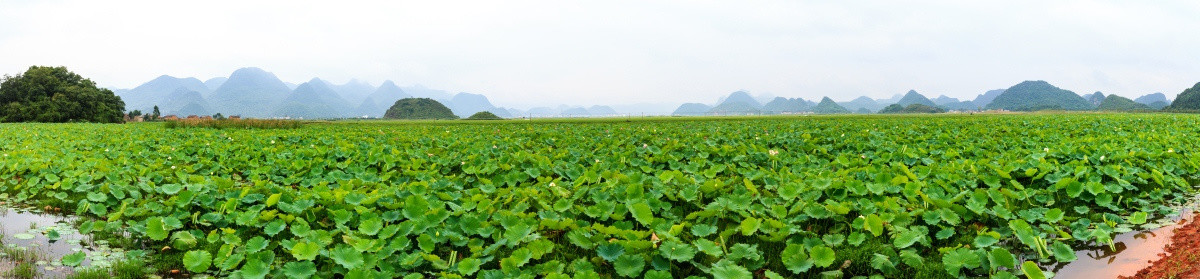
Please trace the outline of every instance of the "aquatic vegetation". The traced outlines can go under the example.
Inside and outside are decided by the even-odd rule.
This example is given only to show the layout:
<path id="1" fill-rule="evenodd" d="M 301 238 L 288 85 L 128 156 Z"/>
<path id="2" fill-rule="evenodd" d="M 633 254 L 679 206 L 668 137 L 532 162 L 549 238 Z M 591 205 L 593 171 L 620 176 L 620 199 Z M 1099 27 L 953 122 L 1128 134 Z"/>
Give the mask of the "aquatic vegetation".
<path id="1" fill-rule="evenodd" d="M 1156 226 L 1195 190 L 1200 171 L 1198 115 L 1062 115 L 750 118 L 718 120 L 552 123 L 340 123 L 271 130 L 168 129 L 155 125 L 55 125 L 19 124 L 0 126 L 0 153 L 0 187 L 0 198 L 63 208 L 91 219 L 81 224 L 80 233 L 125 235 L 156 251 L 150 264 L 160 268 L 249 278 L 368 277 L 629 277 L 664 278 L 693 275 L 715 278 L 853 276 L 915 277 L 1050 276 L 1044 264 L 1074 260 L 1074 246 L 1111 243 L 1113 234 Z"/>

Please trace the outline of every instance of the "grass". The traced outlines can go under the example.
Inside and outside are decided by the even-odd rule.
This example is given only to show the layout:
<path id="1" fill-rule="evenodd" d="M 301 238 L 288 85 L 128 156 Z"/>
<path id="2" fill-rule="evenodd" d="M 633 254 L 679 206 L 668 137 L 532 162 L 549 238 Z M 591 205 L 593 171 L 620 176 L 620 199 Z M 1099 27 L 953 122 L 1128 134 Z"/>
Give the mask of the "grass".
<path id="1" fill-rule="evenodd" d="M 2 257 L 8 259 L 14 262 L 36 262 L 40 258 L 37 252 L 33 250 L 28 248 L 18 247 L 9 247 L 0 247 L 0 251 L 6 256 Z"/>
<path id="2" fill-rule="evenodd" d="M 121 261 L 116 263 L 109 269 L 91 268 L 75 270 L 75 273 L 68 275 L 63 279 L 135 279 L 146 278 L 148 274 L 145 267 L 135 262 L 129 261 Z"/>
<path id="3" fill-rule="evenodd" d="M 164 127 L 169 128 L 202 128 L 225 129 L 293 129 L 303 127 L 303 122 L 291 120 L 263 119 L 240 119 L 236 120 L 226 119 L 219 120 L 211 119 L 185 119 L 179 120 L 168 121 L 164 123 Z"/>
<path id="4" fill-rule="evenodd" d="M 36 278 L 38 275 L 36 267 L 33 263 L 28 262 L 24 262 L 16 265 L 13 269 L 3 274 L 8 277 L 15 278 L 25 279 L 32 278 Z"/>

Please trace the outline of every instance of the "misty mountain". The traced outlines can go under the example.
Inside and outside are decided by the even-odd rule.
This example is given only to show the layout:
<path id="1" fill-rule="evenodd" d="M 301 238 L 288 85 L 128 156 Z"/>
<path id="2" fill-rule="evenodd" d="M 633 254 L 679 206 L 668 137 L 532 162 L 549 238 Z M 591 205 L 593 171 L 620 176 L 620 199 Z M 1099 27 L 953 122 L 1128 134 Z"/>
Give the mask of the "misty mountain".
<path id="1" fill-rule="evenodd" d="M 1166 95 L 1160 92 L 1157 93 L 1149 94 L 1134 99 L 1134 101 L 1140 103 L 1150 105 L 1159 102 L 1166 103 L 1170 103 L 1170 100 L 1168 100 Z"/>
<path id="2" fill-rule="evenodd" d="M 189 115 L 209 115 L 213 114 L 209 108 L 209 105 L 199 92 L 180 87 L 164 98 L 164 102 L 159 105 L 160 111 L 166 115 L 176 115 L 181 117 L 185 117 Z"/>
<path id="3" fill-rule="evenodd" d="M 759 114 L 763 112 L 758 108 L 741 101 L 728 101 L 728 100 L 709 110 L 709 114 L 726 115 L 742 115 Z"/>
<path id="4" fill-rule="evenodd" d="M 225 83 L 205 97 L 212 105 L 212 109 L 227 115 L 239 115 L 249 117 L 271 117 L 272 108 L 291 93 L 287 86 L 273 74 L 258 68 L 241 68 L 232 73 Z"/>
<path id="5" fill-rule="evenodd" d="M 337 118 L 350 116 L 352 106 L 325 82 L 316 77 L 308 82 L 298 85 L 296 89 L 284 99 L 279 104 L 274 111 L 274 116 L 279 116 L 308 119 L 329 118 Z"/>
<path id="6" fill-rule="evenodd" d="M 918 93 L 914 90 L 910 90 L 899 100 L 895 103 L 905 107 L 912 104 L 920 104 L 925 105 L 930 107 L 934 107 L 938 106 L 934 102 L 923 95 Z"/>
<path id="7" fill-rule="evenodd" d="M 360 103 L 377 90 L 376 88 L 368 83 L 356 79 L 352 79 L 343 85 L 334 85 L 330 84 L 330 88 L 337 92 L 340 96 L 348 102 L 353 104 Z"/>
<path id="8" fill-rule="evenodd" d="M 224 77 L 216 77 L 204 81 L 203 83 L 208 89 L 213 90 L 220 87 L 220 86 L 228 80 L 228 78 Z"/>
<path id="9" fill-rule="evenodd" d="M 560 115 L 567 117 L 584 117 L 591 116 L 591 114 L 586 108 L 580 107 L 572 107 L 564 110 L 561 110 Z"/>
<path id="10" fill-rule="evenodd" d="M 1103 103 L 1105 99 L 1105 95 L 1101 92 L 1097 91 L 1095 93 L 1083 96 L 1088 102 L 1094 106 L 1098 106 L 1102 103 Z"/>
<path id="11" fill-rule="evenodd" d="M 525 112 L 526 115 L 530 117 L 554 117 L 560 115 L 560 110 L 548 107 L 534 107 Z"/>
<path id="12" fill-rule="evenodd" d="M 895 94 L 897 95 L 893 95 L 891 98 L 885 99 L 877 99 L 876 102 L 882 106 L 884 106 L 897 103 L 905 96 L 901 94 Z"/>
<path id="13" fill-rule="evenodd" d="M 1007 89 L 987 105 L 986 109 L 1001 109 L 1013 111 L 1031 111 L 1051 109 L 1072 110 L 1086 110 L 1094 108 L 1087 100 L 1073 92 L 1056 87 L 1044 81 L 1024 81 Z"/>
<path id="14" fill-rule="evenodd" d="M 380 106 L 380 103 L 370 97 L 369 97 L 361 101 L 359 105 L 352 110 L 352 117 L 374 117 L 378 118 L 382 117 L 386 111 L 387 107 Z"/>
<path id="15" fill-rule="evenodd" d="M 943 106 L 947 104 L 959 103 L 961 102 L 960 100 L 956 98 L 950 97 L 943 95 L 941 95 L 937 97 L 930 100 L 935 104 L 939 106 Z"/>
<path id="16" fill-rule="evenodd" d="M 844 114 L 851 112 L 838 104 L 828 97 L 824 97 L 812 110 L 814 113 L 821 114 Z"/>
<path id="17" fill-rule="evenodd" d="M 192 102 L 194 103 L 189 103 L 167 115 L 175 115 L 182 118 L 187 117 L 192 115 L 201 116 L 208 116 L 216 113 L 213 113 L 207 108 L 201 104 Z"/>
<path id="18" fill-rule="evenodd" d="M 505 116 L 500 113 L 508 114 L 506 112 L 502 112 L 490 102 L 486 96 L 482 95 L 462 92 L 455 95 L 447 102 L 448 107 L 457 115 L 464 118 L 472 115 L 478 112 L 484 111 L 488 111 L 503 117 L 511 117 L 511 115 Z"/>
<path id="19" fill-rule="evenodd" d="M 357 114 L 381 117 L 388 108 L 398 100 L 405 98 L 414 97 L 393 82 L 388 80 L 375 89 L 368 97 L 364 98 L 364 103 L 360 105 Z M 368 100 L 373 101 L 374 105 L 367 106 L 365 103 Z"/>
<path id="20" fill-rule="evenodd" d="M 777 97 L 764 105 L 762 109 L 763 112 L 775 114 L 786 113 L 795 113 L 804 112 L 809 109 L 808 103 L 804 100 L 800 98 L 789 99 L 781 97 Z"/>
<path id="21" fill-rule="evenodd" d="M 853 100 L 846 102 L 842 102 L 838 104 L 842 106 L 849 110 L 857 111 L 861 109 L 865 109 L 868 111 L 877 111 L 881 109 L 887 105 L 882 104 L 875 100 L 865 96 L 861 96 Z"/>
<path id="22" fill-rule="evenodd" d="M 725 98 L 719 103 L 717 107 L 728 104 L 727 108 L 743 107 L 735 103 L 742 103 L 746 107 L 752 108 L 756 110 L 760 109 L 762 105 L 745 91 L 738 91 L 732 93 Z"/>
<path id="23" fill-rule="evenodd" d="M 445 91 L 433 89 L 428 88 L 421 85 L 412 85 L 414 86 L 400 87 L 407 93 L 414 97 L 421 98 L 428 98 L 436 100 L 449 100 L 452 96 L 451 94 Z"/>
<path id="24" fill-rule="evenodd" d="M 708 105 L 697 103 L 686 103 L 679 106 L 672 114 L 678 116 L 695 116 L 704 115 L 713 108 Z"/>
<path id="25" fill-rule="evenodd" d="M 975 100 L 972 101 L 976 107 L 985 107 L 992 102 L 995 98 L 1003 93 L 1006 89 L 996 89 L 987 91 L 983 94 L 978 95 Z"/>
<path id="26" fill-rule="evenodd" d="M 611 107 L 607 106 L 597 105 L 586 108 L 593 116 L 616 116 L 620 114 Z"/>
<path id="27" fill-rule="evenodd" d="M 166 112 L 167 111 L 163 106 L 169 100 L 172 93 L 179 89 L 204 93 L 208 92 L 209 88 L 202 82 L 195 78 L 178 78 L 166 75 L 163 75 L 119 95 L 125 103 L 127 110 L 140 110 L 148 112 L 156 105 L 160 105 L 160 111 Z"/>

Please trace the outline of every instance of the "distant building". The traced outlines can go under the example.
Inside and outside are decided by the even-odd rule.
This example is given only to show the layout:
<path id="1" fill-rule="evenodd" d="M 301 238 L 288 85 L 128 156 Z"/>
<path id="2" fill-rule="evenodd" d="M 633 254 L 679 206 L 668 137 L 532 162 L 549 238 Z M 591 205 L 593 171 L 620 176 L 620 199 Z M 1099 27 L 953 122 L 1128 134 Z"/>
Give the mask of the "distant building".
<path id="1" fill-rule="evenodd" d="M 161 118 L 164 120 L 179 120 L 180 118 L 178 116 L 174 115 L 168 115 Z"/>
<path id="2" fill-rule="evenodd" d="M 212 116 L 204 115 L 206 116 L 202 116 L 198 119 L 205 120 L 212 120 L 213 118 Z"/>
<path id="3" fill-rule="evenodd" d="M 236 115 L 228 117 L 229 120 L 239 120 L 242 118 L 239 116 Z"/>
<path id="4" fill-rule="evenodd" d="M 185 118 L 187 119 L 198 119 L 200 118 L 196 115 L 190 115 Z"/>

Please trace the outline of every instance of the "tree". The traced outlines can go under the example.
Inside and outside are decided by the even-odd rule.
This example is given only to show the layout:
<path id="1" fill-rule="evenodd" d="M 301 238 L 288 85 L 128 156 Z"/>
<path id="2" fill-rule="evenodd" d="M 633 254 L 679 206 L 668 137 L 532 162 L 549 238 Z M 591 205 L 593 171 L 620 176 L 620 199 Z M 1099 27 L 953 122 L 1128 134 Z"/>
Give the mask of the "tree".
<path id="1" fill-rule="evenodd" d="M 97 87 L 94 82 L 70 71 L 63 67 L 32 66 L 25 73 L 14 76 L 5 76 L 0 84 L 0 122 L 73 122 L 78 121 L 108 123 L 120 123 L 124 121 L 124 102 L 110 90 Z"/>
<path id="2" fill-rule="evenodd" d="M 153 114 L 153 118 L 156 119 L 160 118 L 161 116 L 160 110 L 158 106 L 156 105 L 155 105 L 152 112 Z"/>
<path id="3" fill-rule="evenodd" d="M 212 116 L 214 120 L 223 120 L 227 118 L 220 113 L 217 113 Z"/>
<path id="4" fill-rule="evenodd" d="M 143 113 L 139 110 L 134 110 L 127 114 L 131 117 L 137 117 L 143 115 Z"/>

